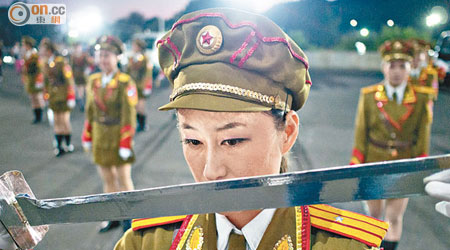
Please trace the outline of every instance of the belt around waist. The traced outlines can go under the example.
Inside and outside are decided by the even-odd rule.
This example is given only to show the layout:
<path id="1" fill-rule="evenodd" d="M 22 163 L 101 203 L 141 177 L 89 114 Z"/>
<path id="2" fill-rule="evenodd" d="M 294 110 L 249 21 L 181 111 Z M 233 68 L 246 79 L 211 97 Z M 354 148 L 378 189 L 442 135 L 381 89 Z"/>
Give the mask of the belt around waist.
<path id="1" fill-rule="evenodd" d="M 385 141 L 378 140 L 371 138 L 369 138 L 369 142 L 378 147 L 386 149 L 404 149 L 408 148 L 412 146 L 412 142 L 408 141 L 389 140 Z"/>
<path id="2" fill-rule="evenodd" d="M 104 125 L 116 125 L 120 124 L 120 120 L 121 119 L 117 118 L 108 117 L 101 116 L 96 119 L 96 122 L 100 123 Z"/>

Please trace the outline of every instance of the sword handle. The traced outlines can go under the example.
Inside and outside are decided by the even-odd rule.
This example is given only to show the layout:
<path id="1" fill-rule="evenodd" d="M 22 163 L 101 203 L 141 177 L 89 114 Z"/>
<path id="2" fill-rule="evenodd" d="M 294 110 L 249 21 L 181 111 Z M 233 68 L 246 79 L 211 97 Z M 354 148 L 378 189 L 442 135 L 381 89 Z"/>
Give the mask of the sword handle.
<path id="1" fill-rule="evenodd" d="M 16 245 L 21 249 L 30 249 L 36 246 L 43 238 L 48 230 L 48 225 L 38 226 L 32 226 L 30 225 L 26 216 L 16 199 L 16 195 L 22 195 L 33 198 L 35 197 L 28 184 L 25 180 L 21 172 L 17 171 L 10 171 L 0 176 L 0 221 L 1 223 L 9 234 Z"/>

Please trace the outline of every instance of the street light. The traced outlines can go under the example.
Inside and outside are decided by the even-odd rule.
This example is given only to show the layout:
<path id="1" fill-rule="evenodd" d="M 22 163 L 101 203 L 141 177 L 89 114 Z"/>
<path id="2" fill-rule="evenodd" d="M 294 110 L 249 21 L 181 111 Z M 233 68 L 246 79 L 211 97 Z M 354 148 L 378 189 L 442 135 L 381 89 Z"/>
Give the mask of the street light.
<path id="1" fill-rule="evenodd" d="M 387 22 L 387 24 L 389 27 L 393 27 L 394 25 L 394 21 L 391 19 L 390 18 Z"/>
<path id="2" fill-rule="evenodd" d="M 426 17 L 426 25 L 429 27 L 435 26 L 441 23 L 442 19 L 441 15 L 437 13 L 434 13 L 430 14 L 430 15 Z"/>
<path id="3" fill-rule="evenodd" d="M 366 28 L 362 28 L 360 31 L 360 35 L 364 37 L 367 37 L 369 34 L 370 33 L 368 29 Z"/>
<path id="4" fill-rule="evenodd" d="M 356 49 L 358 54 L 360 55 L 364 55 L 366 52 L 366 45 L 363 43 L 359 41 L 358 40 L 355 44 Z"/>
<path id="5" fill-rule="evenodd" d="M 358 23 L 357 20 L 353 19 L 350 21 L 350 25 L 353 27 L 356 27 Z"/>
<path id="6" fill-rule="evenodd" d="M 72 14 L 70 21 L 68 25 L 69 27 L 69 31 L 68 33 L 69 37 L 76 38 L 82 35 L 86 35 L 98 30 L 102 25 L 102 19 L 100 10 L 97 7 L 91 6 L 83 10 Z"/>
<path id="7" fill-rule="evenodd" d="M 448 19 L 448 14 L 446 9 L 440 6 L 436 6 L 431 9 L 431 13 L 426 17 L 426 25 L 429 27 L 437 26 L 437 25 L 446 23 Z"/>

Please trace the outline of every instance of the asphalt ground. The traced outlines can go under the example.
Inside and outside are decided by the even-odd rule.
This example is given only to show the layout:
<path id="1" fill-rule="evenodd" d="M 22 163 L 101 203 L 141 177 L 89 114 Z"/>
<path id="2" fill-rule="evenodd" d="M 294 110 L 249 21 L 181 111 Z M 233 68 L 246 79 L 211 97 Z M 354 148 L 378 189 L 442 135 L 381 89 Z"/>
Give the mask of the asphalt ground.
<path id="1" fill-rule="evenodd" d="M 0 85 L 0 173 L 14 169 L 21 170 L 38 199 L 94 194 L 102 192 L 101 180 L 89 155 L 83 152 L 80 138 L 85 114 L 76 109 L 72 112 L 73 140 L 76 151 L 60 158 L 55 158 L 52 153 L 53 132 L 47 122 L 37 125 L 31 125 L 32 113 L 29 101 L 19 77 L 11 67 L 4 67 L 4 80 Z M 300 134 L 298 140 L 291 153 L 290 167 L 291 171 L 347 165 L 351 154 L 353 139 L 354 120 L 360 87 L 380 82 L 383 76 L 378 72 L 346 71 L 311 71 L 313 83 L 309 99 L 300 112 Z M 175 120 L 172 112 L 161 112 L 156 109 L 168 101 L 170 89 L 164 85 L 155 89 L 147 104 L 149 127 L 148 131 L 137 135 L 135 140 L 137 160 L 133 167 L 132 176 L 137 189 L 194 182 L 183 157 Z M 440 215 L 434 211 L 435 199 L 423 196 L 411 198 L 404 219 L 404 233 L 398 250 L 415 249 L 432 249 L 439 250 L 450 249 L 450 219 Z M 110 250 L 123 233 L 118 229 L 102 234 L 97 233 L 99 223 L 83 223 L 66 225 L 52 225 L 47 235 L 35 250 L 86 249 Z M 450 91 L 441 91 L 435 106 L 430 151 L 431 155 L 450 153 Z M 332 204 L 353 211 L 364 213 L 362 202 Z"/>

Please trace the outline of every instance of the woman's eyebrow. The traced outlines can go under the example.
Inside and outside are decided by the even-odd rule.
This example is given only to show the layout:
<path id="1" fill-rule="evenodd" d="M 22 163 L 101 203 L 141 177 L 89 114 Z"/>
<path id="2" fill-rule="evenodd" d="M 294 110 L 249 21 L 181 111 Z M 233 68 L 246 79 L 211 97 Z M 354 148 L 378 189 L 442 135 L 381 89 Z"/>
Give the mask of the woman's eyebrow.
<path id="1" fill-rule="evenodd" d="M 182 130 L 183 129 L 187 129 L 196 130 L 196 129 L 188 124 L 184 123 L 181 125 Z"/>
<path id="2" fill-rule="evenodd" d="M 246 127 L 246 125 L 242 123 L 236 122 L 231 122 L 233 123 L 229 123 L 222 127 L 217 128 L 216 131 L 221 131 L 234 128 L 239 127 L 239 126 Z"/>

